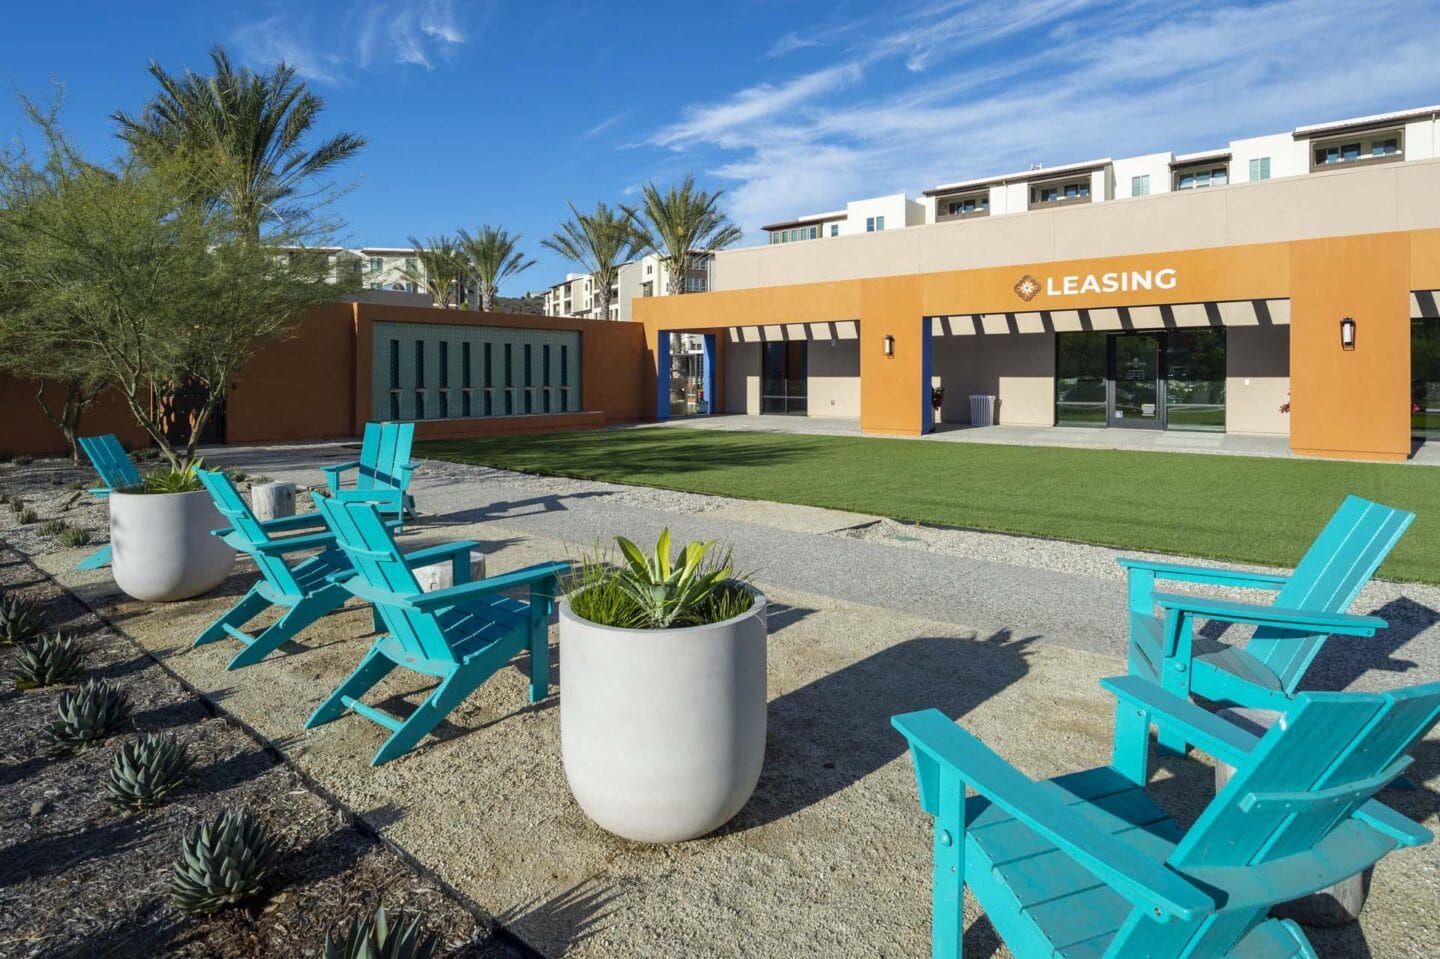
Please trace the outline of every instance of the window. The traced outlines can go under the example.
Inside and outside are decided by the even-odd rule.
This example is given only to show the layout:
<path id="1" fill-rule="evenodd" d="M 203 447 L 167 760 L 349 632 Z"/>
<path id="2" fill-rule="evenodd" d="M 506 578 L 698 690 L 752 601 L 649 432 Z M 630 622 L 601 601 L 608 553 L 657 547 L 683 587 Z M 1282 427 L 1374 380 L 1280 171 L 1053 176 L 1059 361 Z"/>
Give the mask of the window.
<path id="1" fill-rule="evenodd" d="M 505 391 L 504 398 L 504 410 L 506 415 L 513 415 L 513 351 L 511 343 L 505 343 L 503 352 L 504 380 Z"/>
<path id="2" fill-rule="evenodd" d="M 412 257 L 405 259 L 405 271 L 413 272 L 417 270 L 417 259 Z"/>
<path id="3" fill-rule="evenodd" d="M 1044 185 L 1031 188 L 1031 205 L 1038 204 L 1069 202 L 1078 202 L 1088 199 L 1090 195 L 1090 183 L 1088 179 L 1062 184 Z"/>
<path id="4" fill-rule="evenodd" d="M 819 234 L 819 226 L 809 226 L 808 237 L 810 239 L 814 239 L 818 238 Z"/>
<path id="5" fill-rule="evenodd" d="M 1361 143 L 1356 143 L 1334 145 L 1317 148 L 1315 152 L 1315 162 L 1317 166 L 1334 164 L 1354 161 L 1360 159 Z"/>
<path id="6" fill-rule="evenodd" d="M 1224 185 L 1228 179 L 1227 169 L 1223 166 L 1209 169 L 1181 171 L 1176 174 L 1175 190 L 1199 189 L 1217 185 Z"/>
<path id="7" fill-rule="evenodd" d="M 389 342 L 390 377 L 390 419 L 397 420 L 401 419 L 400 406 L 400 341 L 392 338 Z"/>
<path id="8" fill-rule="evenodd" d="M 462 417 L 469 417 L 473 415 L 472 400 L 471 342 L 462 342 L 461 360 L 462 374 Z"/>
<path id="9" fill-rule="evenodd" d="M 370 272 L 375 273 L 381 272 L 384 267 L 383 259 L 379 257 L 371 257 L 369 260 L 369 266 Z"/>
<path id="10" fill-rule="evenodd" d="M 983 213 L 988 213 L 989 205 L 989 198 L 985 197 L 970 197 L 949 201 L 946 207 L 947 215 L 954 216 L 968 216 Z"/>
<path id="11" fill-rule="evenodd" d="M 885 230 L 885 217 L 883 216 L 868 217 L 866 221 L 866 232 L 877 232 Z"/>
<path id="12" fill-rule="evenodd" d="M 449 417 L 449 343 L 443 340 L 438 343 L 439 355 L 438 363 L 439 385 L 439 407 L 438 414 L 441 419 Z"/>
<path id="13" fill-rule="evenodd" d="M 1150 194 L 1150 175 L 1132 176 L 1131 197 L 1146 196 Z"/>
<path id="14" fill-rule="evenodd" d="M 425 419 L 425 360 L 424 341 L 416 340 L 415 348 L 415 419 Z"/>
<path id="15" fill-rule="evenodd" d="M 1260 157 L 1249 159 L 1249 181 L 1253 182 L 1270 179 L 1270 170 L 1270 157 Z"/>
<path id="16" fill-rule="evenodd" d="M 687 277 L 686 290 L 691 293 L 700 292 L 705 292 L 706 289 L 705 278 L 703 274 L 690 273 Z"/>
<path id="17" fill-rule="evenodd" d="M 830 226 L 830 230 L 829 235 L 832 237 L 839 235 L 839 223 L 832 223 Z"/>
<path id="18" fill-rule="evenodd" d="M 646 275 L 651 275 L 653 272 L 653 264 L 648 264 L 647 262 L 646 267 Z"/>
<path id="19" fill-rule="evenodd" d="M 1397 154 L 1399 149 L 1398 144 L 1398 138 L 1391 137 L 1386 139 L 1372 141 L 1370 153 L 1371 157 L 1390 156 Z"/>

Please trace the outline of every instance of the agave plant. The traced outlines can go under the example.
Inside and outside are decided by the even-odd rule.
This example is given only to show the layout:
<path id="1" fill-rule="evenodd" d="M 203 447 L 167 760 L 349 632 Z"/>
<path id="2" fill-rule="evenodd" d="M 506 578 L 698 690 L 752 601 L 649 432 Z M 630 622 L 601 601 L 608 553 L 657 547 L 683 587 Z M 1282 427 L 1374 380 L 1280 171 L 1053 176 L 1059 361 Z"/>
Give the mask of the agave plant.
<path id="1" fill-rule="evenodd" d="M 691 619 L 697 610 L 710 600 L 730 576 L 732 569 L 727 557 L 716 563 L 706 564 L 705 558 L 715 543 L 698 541 L 687 544 L 673 559 L 670 553 L 671 537 L 667 527 L 661 533 L 652 556 L 646 556 L 631 540 L 617 536 L 616 541 L 626 564 L 618 575 L 618 585 L 638 606 L 644 619 L 654 628 L 669 628 L 681 620 Z"/>
<path id="2" fill-rule="evenodd" d="M 15 687 L 22 690 L 62 684 L 71 681 L 78 673 L 82 664 L 82 650 L 74 638 L 57 634 L 41 635 L 37 642 L 23 644 L 11 674 Z"/>
<path id="3" fill-rule="evenodd" d="M 67 527 L 64 521 L 58 518 L 52 518 L 42 523 L 37 527 L 36 531 L 39 535 L 49 537 L 55 537 L 62 533 Z"/>
<path id="4" fill-rule="evenodd" d="M 164 494 L 192 492 L 204 489 L 196 471 L 202 466 L 201 460 L 194 460 L 182 467 L 174 467 L 157 471 L 146 475 L 139 486 L 126 491 L 156 494 Z"/>
<path id="5" fill-rule="evenodd" d="M 327 931 L 324 950 L 325 959 L 431 959 L 438 946 L 438 937 L 422 928 L 423 913 L 417 913 L 407 921 L 403 912 L 394 928 L 389 924 L 383 904 L 372 915 L 354 919 L 344 933 L 334 939 Z"/>
<path id="6" fill-rule="evenodd" d="M 172 897 L 182 910 L 193 914 L 212 913 L 250 897 L 258 891 L 271 870 L 278 851 L 270 831 L 248 808 L 236 810 L 226 810 L 209 822 L 198 825 L 183 841 L 181 855 L 174 865 L 171 886 Z"/>
<path id="7" fill-rule="evenodd" d="M 69 548 L 75 548 L 87 545 L 90 541 L 90 535 L 88 531 L 80 527 L 67 526 L 59 535 L 57 540 L 60 545 Z"/>
<path id="8" fill-rule="evenodd" d="M 193 764 L 186 746 L 173 735 L 167 736 L 156 733 L 147 733 L 139 740 L 123 744 L 112 762 L 107 783 L 111 805 L 118 809 L 141 810 L 158 805 L 169 794 L 183 785 Z"/>
<path id="9" fill-rule="evenodd" d="M 59 752 L 80 752 L 109 735 L 129 716 L 131 708 L 128 696 L 118 687 L 107 680 L 90 680 L 82 686 L 63 692 L 57 705 L 57 718 L 49 723 L 44 730 L 44 735 Z"/>
<path id="10" fill-rule="evenodd" d="M 0 646 L 26 642 L 38 635 L 44 623 L 44 617 L 39 608 L 19 597 L 0 598 Z"/>

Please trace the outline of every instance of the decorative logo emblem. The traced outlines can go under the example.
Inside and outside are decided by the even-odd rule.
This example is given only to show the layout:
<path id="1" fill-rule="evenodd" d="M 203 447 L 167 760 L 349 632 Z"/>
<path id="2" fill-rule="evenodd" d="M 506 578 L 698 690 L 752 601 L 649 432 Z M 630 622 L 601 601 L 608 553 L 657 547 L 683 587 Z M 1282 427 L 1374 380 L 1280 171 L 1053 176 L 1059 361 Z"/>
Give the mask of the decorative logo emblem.
<path id="1" fill-rule="evenodd" d="M 1029 302 L 1041 291 L 1041 285 L 1039 281 L 1029 274 L 1024 274 L 1013 288 L 1015 293 L 1024 301 Z"/>

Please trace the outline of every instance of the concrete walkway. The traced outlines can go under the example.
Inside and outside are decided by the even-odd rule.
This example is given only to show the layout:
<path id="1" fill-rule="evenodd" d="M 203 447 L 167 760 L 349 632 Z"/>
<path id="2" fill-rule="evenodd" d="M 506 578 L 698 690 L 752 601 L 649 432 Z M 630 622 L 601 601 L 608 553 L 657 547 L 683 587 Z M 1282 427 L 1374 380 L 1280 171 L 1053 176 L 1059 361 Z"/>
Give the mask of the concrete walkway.
<path id="1" fill-rule="evenodd" d="M 192 650 L 188 641 L 247 586 L 254 574 L 242 564 L 220 594 L 181 604 L 147 606 L 119 597 L 105 572 L 76 573 L 76 551 L 44 553 L 37 560 L 225 709 L 250 724 L 376 828 L 492 912 L 546 955 L 593 959 L 660 957 L 927 956 L 931 835 L 916 804 L 913 770 L 887 719 L 897 711 L 939 707 L 1033 777 L 1103 764 L 1109 753 L 1112 705 L 1096 681 L 1124 670 L 1124 585 L 1111 551 L 1014 537 L 907 526 L 866 516 L 424 462 L 413 485 L 424 520 L 404 537 L 408 547 L 464 537 L 482 542 L 493 575 L 539 560 L 577 557 L 620 532 L 644 543 L 666 525 L 678 539 L 721 538 L 770 598 L 769 731 L 765 770 L 754 798 L 733 822 L 712 837 L 663 848 L 621 842 L 592 826 L 569 797 L 560 760 L 557 699 L 526 707 L 520 669 L 505 669 L 450 716 L 438 735 L 404 759 L 373 771 L 365 766 L 383 731 L 355 717 L 302 733 L 302 720 L 357 661 L 370 626 L 363 607 L 331 616 L 265 662 L 236 673 L 223 669 L 234 648 L 223 643 Z M 1393 628 L 1376 641 L 1331 641 L 1309 680 L 1318 687 L 1376 689 L 1440 678 L 1440 589 L 1377 583 L 1366 589 L 1356 610 L 1389 616 Z M 1439 935 L 1440 848 L 1399 852 L 1380 864 L 1361 925 L 1311 933 L 1322 956 L 1428 956 Z M 321 482 L 318 466 L 354 455 L 341 444 L 210 450 L 206 462 L 305 483 Z M 1210 797 L 1211 769 L 1198 760 L 1170 760 L 1156 771 L 1155 795 L 1185 821 Z M 1418 791 L 1386 796 L 1409 815 L 1440 825 L 1440 740 L 1417 754 Z M 1008 956 L 970 902 L 966 956 Z M 424 684 L 395 675 L 376 696 L 391 709 L 414 703 Z M 563 653 L 554 667 L 563 703 Z"/>
<path id="2" fill-rule="evenodd" d="M 1154 451 L 1287 458 L 1299 458 L 1290 449 L 1288 436 L 1135 429 L 1113 429 L 1000 425 L 984 427 L 945 423 L 937 425 L 935 431 L 918 438 L 926 441 L 1071 448 Z M 795 416 L 726 414 L 708 417 L 681 417 L 662 422 L 668 427 L 757 432 L 861 436 L 858 419 Z M 1409 462 L 1418 465 L 1440 465 L 1440 443 L 1415 442 Z"/>

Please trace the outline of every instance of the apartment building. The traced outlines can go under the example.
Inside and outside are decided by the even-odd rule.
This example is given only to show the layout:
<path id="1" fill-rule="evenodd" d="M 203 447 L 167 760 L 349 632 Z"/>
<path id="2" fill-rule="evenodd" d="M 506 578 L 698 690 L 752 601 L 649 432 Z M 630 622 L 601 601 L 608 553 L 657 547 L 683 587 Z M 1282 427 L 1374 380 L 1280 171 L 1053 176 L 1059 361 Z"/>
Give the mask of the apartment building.
<path id="1" fill-rule="evenodd" d="M 424 275 L 416 249 L 407 247 L 362 247 L 354 252 L 358 259 L 363 285 L 366 289 L 400 291 L 412 293 L 419 292 L 419 285 L 406 274 L 416 273 Z"/>
<path id="2" fill-rule="evenodd" d="M 807 215 L 763 226 L 771 244 L 785 243 L 863 233 L 870 233 L 923 224 L 926 220 L 926 208 L 923 203 L 910 199 L 903 193 L 848 202 L 846 210 Z"/>
<path id="3" fill-rule="evenodd" d="M 609 317 L 600 317 L 600 299 L 594 278 L 591 274 L 571 273 L 544 292 L 544 315 L 557 316 L 624 321 L 631 320 L 633 302 L 637 299 L 669 295 L 674 292 L 668 268 L 660 257 L 652 253 L 621 265 L 612 286 Z M 686 279 L 686 293 L 707 292 L 710 288 L 710 270 L 712 259 L 709 255 L 697 253 Z"/>
<path id="4" fill-rule="evenodd" d="M 853 419 L 867 432 L 919 435 L 942 423 L 970 425 L 969 395 L 996 397 L 996 423 L 1027 426 L 1283 435 L 1297 453 L 1403 460 L 1417 437 L 1440 440 L 1440 105 L 1311 125 L 1196 152 L 1096 159 L 942 184 L 923 192 L 924 223 L 856 231 L 851 209 L 767 224 L 767 243 L 715 254 L 708 295 L 634 304 L 655 358 L 657 417 L 713 412 L 772 413 Z M 935 387 L 945 388 L 938 411 L 932 409 Z"/>

